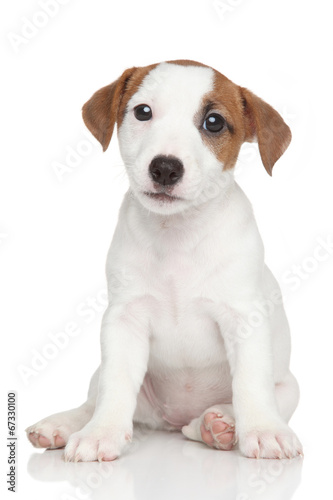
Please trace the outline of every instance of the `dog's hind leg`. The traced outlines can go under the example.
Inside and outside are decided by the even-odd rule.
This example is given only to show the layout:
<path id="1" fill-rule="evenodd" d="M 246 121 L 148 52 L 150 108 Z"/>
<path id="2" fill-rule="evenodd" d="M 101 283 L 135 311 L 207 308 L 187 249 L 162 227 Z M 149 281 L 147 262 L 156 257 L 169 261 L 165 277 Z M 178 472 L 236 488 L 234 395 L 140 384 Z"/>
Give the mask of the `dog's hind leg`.
<path id="1" fill-rule="evenodd" d="M 212 447 L 222 450 L 231 450 L 236 443 L 235 424 L 233 413 L 233 409 L 231 404 L 217 404 L 207 410 L 199 417 L 192 420 L 189 425 L 184 426 L 182 429 L 182 433 L 189 439 L 202 442 Z"/>
<path id="2" fill-rule="evenodd" d="M 206 410 L 200 417 L 194 419 L 187 425 L 182 428 L 183 434 L 191 440 L 200 441 L 214 448 L 225 450 L 231 450 L 237 441 L 235 429 L 235 422 L 232 404 L 218 404 Z M 280 414 L 287 424 L 297 405 L 299 397 L 299 391 L 297 382 L 294 376 L 289 371 L 282 382 L 276 384 L 275 389 L 276 399 Z"/>
<path id="3" fill-rule="evenodd" d="M 87 401 L 77 408 L 54 414 L 47 417 L 26 429 L 28 438 L 33 445 L 38 448 L 49 448 L 53 449 L 65 447 L 71 434 L 80 430 L 89 422 L 94 412 L 97 393 L 97 389 L 99 370 L 97 370 L 92 377 L 89 388 Z"/>

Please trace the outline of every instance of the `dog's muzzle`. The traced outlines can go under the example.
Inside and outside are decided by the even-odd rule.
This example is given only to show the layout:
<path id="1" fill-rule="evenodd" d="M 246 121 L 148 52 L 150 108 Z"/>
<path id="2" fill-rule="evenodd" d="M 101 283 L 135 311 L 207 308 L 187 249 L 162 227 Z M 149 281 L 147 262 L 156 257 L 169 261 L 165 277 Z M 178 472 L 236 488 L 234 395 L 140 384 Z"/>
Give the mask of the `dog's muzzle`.
<path id="1" fill-rule="evenodd" d="M 166 186 L 170 186 L 175 184 L 182 178 L 184 171 L 183 163 L 176 158 L 171 156 L 165 156 L 161 155 L 155 157 L 151 162 L 149 166 L 149 174 L 153 181 L 161 185 Z"/>

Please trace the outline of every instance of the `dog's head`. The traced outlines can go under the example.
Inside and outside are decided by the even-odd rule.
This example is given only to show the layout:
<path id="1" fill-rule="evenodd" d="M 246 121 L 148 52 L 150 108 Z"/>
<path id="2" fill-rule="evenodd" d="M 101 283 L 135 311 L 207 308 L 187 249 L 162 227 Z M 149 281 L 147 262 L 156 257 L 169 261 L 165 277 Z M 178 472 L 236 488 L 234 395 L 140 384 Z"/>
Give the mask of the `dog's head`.
<path id="1" fill-rule="evenodd" d="M 173 61 L 144 67 L 127 69 L 118 80 L 96 92 L 83 107 L 83 118 L 88 128 L 106 150 L 110 142 L 115 124 L 117 122 L 120 150 L 128 173 L 132 191 L 142 204 L 151 211 L 167 214 L 179 212 L 191 206 L 197 205 L 207 198 L 203 195 L 215 183 L 219 186 L 219 181 L 234 167 L 241 145 L 245 142 L 257 141 L 262 161 L 267 172 L 271 175 L 273 166 L 289 145 L 291 138 L 290 130 L 281 117 L 272 107 L 248 90 L 235 84 L 214 69 L 193 61 Z"/>

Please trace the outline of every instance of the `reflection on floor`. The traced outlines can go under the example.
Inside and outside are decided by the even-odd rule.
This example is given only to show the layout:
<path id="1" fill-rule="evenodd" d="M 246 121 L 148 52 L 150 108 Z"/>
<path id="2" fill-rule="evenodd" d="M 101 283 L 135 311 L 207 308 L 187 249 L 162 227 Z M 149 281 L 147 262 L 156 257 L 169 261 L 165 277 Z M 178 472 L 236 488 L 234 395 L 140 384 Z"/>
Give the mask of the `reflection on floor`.
<path id="1" fill-rule="evenodd" d="M 176 499 L 207 500 L 211 499 L 236 500 L 290 500 L 300 483 L 303 458 L 289 460 L 262 460 L 247 459 L 241 456 L 238 450 L 224 452 L 211 449 L 200 443 L 189 441 L 180 433 L 174 432 L 170 433 L 144 430 L 137 430 L 130 448 L 122 457 L 112 463 L 64 463 L 62 450 L 46 450 L 45 452 L 32 454 L 28 464 L 28 472 L 35 480 L 46 482 L 63 481 L 67 482 L 60 500 L 71 500 L 87 498 L 95 500 L 114 499 L 125 500 Z"/>

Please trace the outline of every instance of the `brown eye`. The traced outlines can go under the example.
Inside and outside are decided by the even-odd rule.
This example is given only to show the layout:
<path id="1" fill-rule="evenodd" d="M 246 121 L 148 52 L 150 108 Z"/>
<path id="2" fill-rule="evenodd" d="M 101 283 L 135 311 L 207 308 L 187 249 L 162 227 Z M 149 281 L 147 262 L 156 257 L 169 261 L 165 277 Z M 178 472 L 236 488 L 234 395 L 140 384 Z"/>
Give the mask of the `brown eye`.
<path id="1" fill-rule="evenodd" d="M 152 117 L 152 112 L 151 108 L 147 105 L 146 104 L 142 104 L 135 107 L 134 110 L 135 117 L 140 121 L 147 121 L 151 119 Z"/>
<path id="2" fill-rule="evenodd" d="M 212 113 L 212 114 L 208 116 L 205 120 L 203 124 L 203 128 L 208 131 L 215 133 L 221 131 L 224 127 L 226 123 L 223 117 L 220 115 L 216 113 Z"/>

